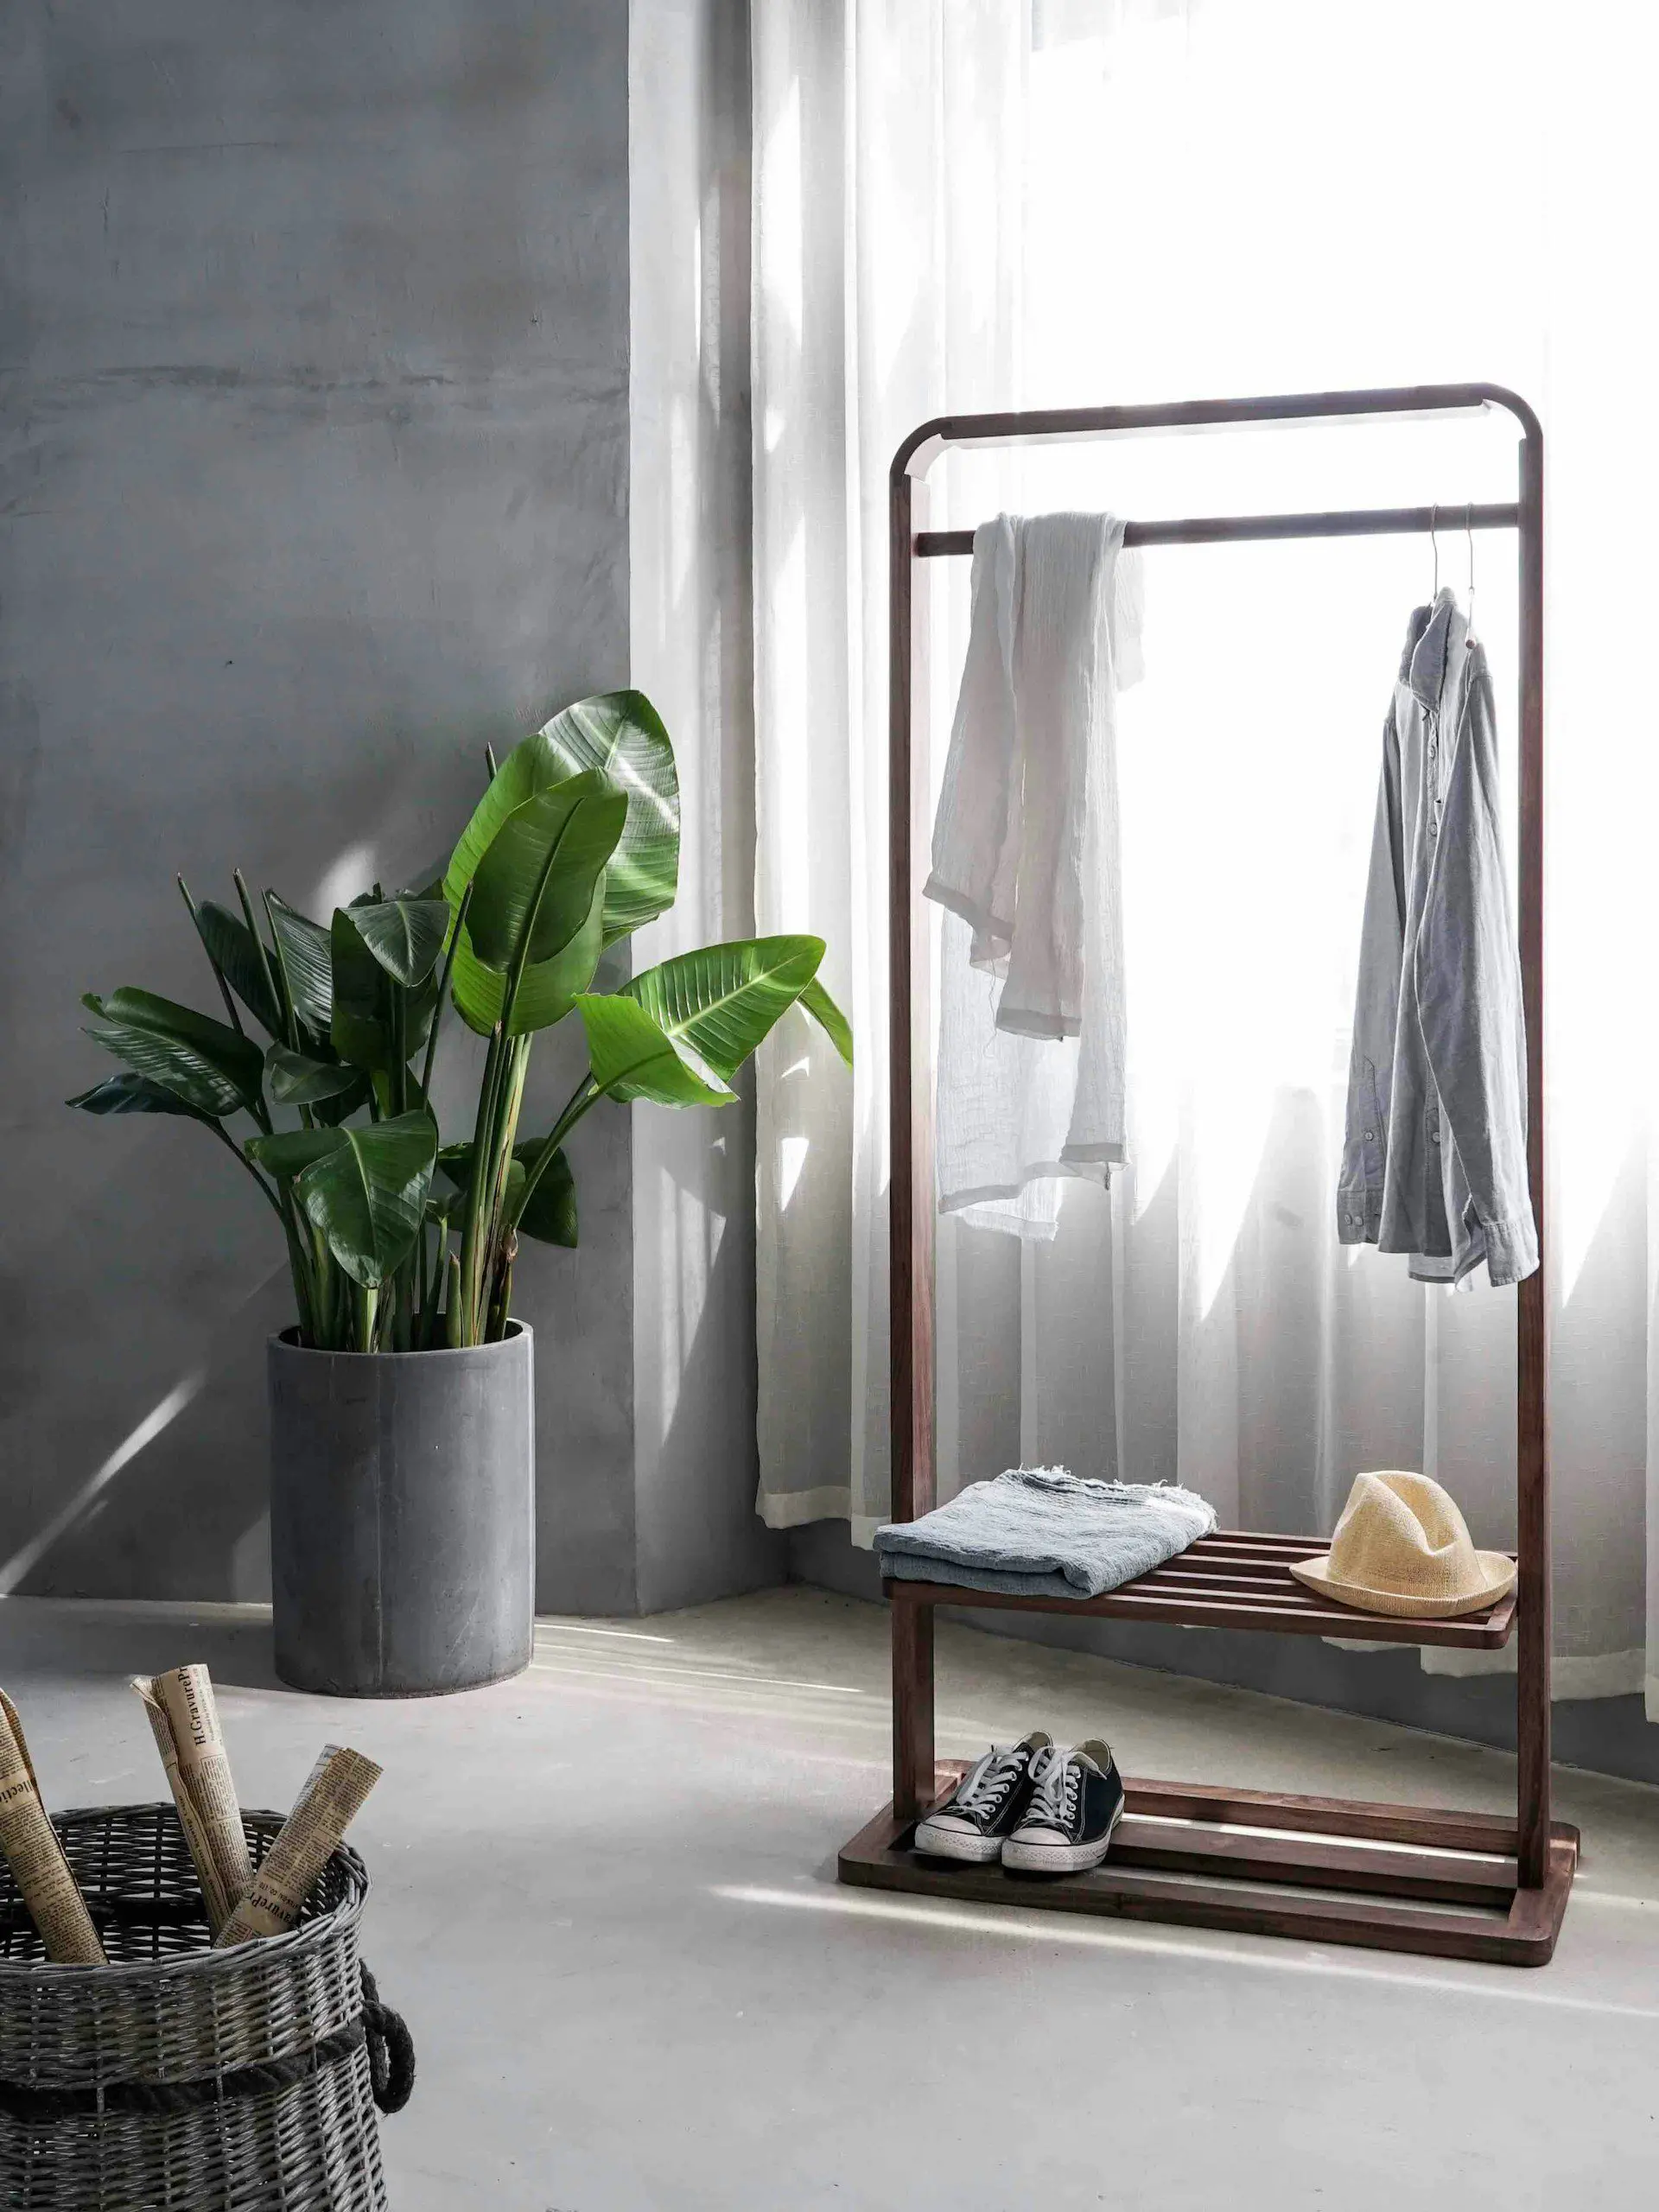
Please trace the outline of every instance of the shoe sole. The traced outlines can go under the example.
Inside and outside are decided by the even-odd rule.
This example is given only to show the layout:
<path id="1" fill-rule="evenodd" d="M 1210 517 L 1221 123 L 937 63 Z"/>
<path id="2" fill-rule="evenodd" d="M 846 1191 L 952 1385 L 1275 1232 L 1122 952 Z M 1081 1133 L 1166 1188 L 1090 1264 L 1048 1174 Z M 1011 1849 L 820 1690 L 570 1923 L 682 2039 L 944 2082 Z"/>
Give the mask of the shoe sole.
<path id="1" fill-rule="evenodd" d="M 918 1826 L 913 1841 L 913 1849 L 922 1854 L 969 1864 L 988 1864 L 996 1862 L 1005 1848 L 1001 1839 L 950 1830 L 929 1830 L 926 1821 Z"/>
<path id="2" fill-rule="evenodd" d="M 1104 1837 L 1077 1845 L 1022 1844 L 1011 1838 L 1002 1845 L 1001 1856 L 1003 1867 L 1014 1871 L 1059 1874 L 1090 1870 L 1107 1857 L 1116 1829 L 1124 1809 L 1120 1803 Z"/>

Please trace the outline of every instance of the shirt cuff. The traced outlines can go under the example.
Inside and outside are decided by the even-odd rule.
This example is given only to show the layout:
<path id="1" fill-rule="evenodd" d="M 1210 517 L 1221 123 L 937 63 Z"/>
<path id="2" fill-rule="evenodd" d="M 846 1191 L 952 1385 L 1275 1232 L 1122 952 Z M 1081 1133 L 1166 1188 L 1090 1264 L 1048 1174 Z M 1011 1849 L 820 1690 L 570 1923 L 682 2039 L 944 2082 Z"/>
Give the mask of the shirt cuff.
<path id="1" fill-rule="evenodd" d="M 1516 1283 L 1535 1273 L 1540 1265 L 1536 1228 L 1529 1210 L 1524 1215 L 1483 1222 L 1489 1278 L 1493 1287 L 1504 1287 Z"/>
<path id="2" fill-rule="evenodd" d="M 1338 1194 L 1338 1231 L 1339 1243 L 1346 1245 L 1379 1243 L 1382 1205 L 1380 1192 L 1374 1196 L 1363 1187 L 1358 1190 L 1339 1188 Z"/>

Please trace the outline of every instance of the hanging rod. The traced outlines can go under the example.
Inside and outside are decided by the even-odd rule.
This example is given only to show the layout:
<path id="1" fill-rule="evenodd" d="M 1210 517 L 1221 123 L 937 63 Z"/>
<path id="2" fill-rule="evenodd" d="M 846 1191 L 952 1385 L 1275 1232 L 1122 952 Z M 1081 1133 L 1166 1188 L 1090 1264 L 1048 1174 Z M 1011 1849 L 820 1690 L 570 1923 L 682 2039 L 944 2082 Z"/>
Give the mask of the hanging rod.
<path id="1" fill-rule="evenodd" d="M 1440 530 L 1452 536 L 1467 529 L 1485 530 L 1516 528 L 1521 516 L 1517 502 L 1248 516 L 1198 517 L 1127 523 L 1124 537 L 1126 546 L 1217 543 L 1408 534 Z M 912 541 L 918 558 L 972 554 L 973 531 L 918 531 Z"/>

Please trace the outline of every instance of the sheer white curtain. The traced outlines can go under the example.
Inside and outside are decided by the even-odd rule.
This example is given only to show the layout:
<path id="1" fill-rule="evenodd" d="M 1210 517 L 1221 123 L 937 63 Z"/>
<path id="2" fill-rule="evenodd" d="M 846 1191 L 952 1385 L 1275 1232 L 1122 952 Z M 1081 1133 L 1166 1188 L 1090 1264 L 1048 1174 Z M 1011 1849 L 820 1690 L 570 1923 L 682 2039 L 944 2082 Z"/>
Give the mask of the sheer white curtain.
<path id="1" fill-rule="evenodd" d="M 1641 91 L 1655 59 L 1646 10 L 1594 17 L 1479 0 L 1408 0 L 1385 16 L 1303 0 L 771 0 L 754 11 L 756 605 L 760 926 L 824 933 L 861 1050 L 850 1090 L 803 1033 L 778 1039 L 760 1075 L 761 1510 L 777 1525 L 844 1515 L 863 1537 L 887 1510 L 885 949 L 886 471 L 899 438 L 927 415 L 955 410 L 1490 377 L 1522 391 L 1544 415 L 1548 461 L 1551 1272 L 1560 1694 L 1617 1694 L 1659 1675 L 1659 1384 L 1649 997 L 1654 711 L 1643 651 L 1659 472 L 1642 413 L 1650 320 L 1637 279 L 1654 242 Z M 1025 1459 L 1190 1483 L 1243 1525 L 1328 1528 L 1357 1466 L 1419 1465 L 1448 1484 L 1485 1542 L 1512 1537 L 1514 1294 L 1411 1287 L 1401 1260 L 1337 1247 L 1333 1197 L 1358 920 L 1383 714 L 1408 613 L 1439 576 L 1465 592 L 1470 549 L 1452 517 L 1439 540 L 1152 551 L 1147 559 L 1147 680 L 1122 709 L 1133 1163 L 1108 1194 L 1073 1185 L 1051 1247 L 940 1224 L 941 1487 Z M 931 520 L 957 528 L 997 510 L 1096 504 L 1133 515 L 1513 497 L 1514 435 L 1499 422 L 1208 436 L 950 459 L 935 468 Z M 1513 764 L 1514 546 L 1490 535 L 1474 541 L 1475 620 L 1492 657 Z M 966 563 L 931 563 L 927 625 L 936 767 L 965 636 Z"/>

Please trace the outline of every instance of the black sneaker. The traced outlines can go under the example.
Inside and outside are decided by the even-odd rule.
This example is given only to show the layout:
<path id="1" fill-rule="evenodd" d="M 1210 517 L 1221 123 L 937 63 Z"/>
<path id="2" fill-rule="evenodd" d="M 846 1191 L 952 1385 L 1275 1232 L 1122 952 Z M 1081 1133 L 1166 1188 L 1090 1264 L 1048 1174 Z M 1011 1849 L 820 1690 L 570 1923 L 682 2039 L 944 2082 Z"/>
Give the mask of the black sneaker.
<path id="1" fill-rule="evenodd" d="M 963 1777 L 950 1797 L 918 1823 L 912 1844 L 918 1853 L 971 1863 L 993 1863 L 1003 1853 L 1004 1840 L 1025 1815 L 1032 1799 L 1033 1764 L 1054 1748 L 1046 1732 L 1035 1731 L 1020 1744 L 990 1749 Z"/>
<path id="2" fill-rule="evenodd" d="M 1125 1802 L 1125 1793 L 1109 1746 L 1096 1738 L 1073 1748 L 1051 1745 L 1031 1763 L 1031 1799 L 1022 1819 L 1009 1829 L 1001 1853 L 1003 1866 L 1018 1871 L 1065 1874 L 1093 1867 L 1104 1859 Z"/>

